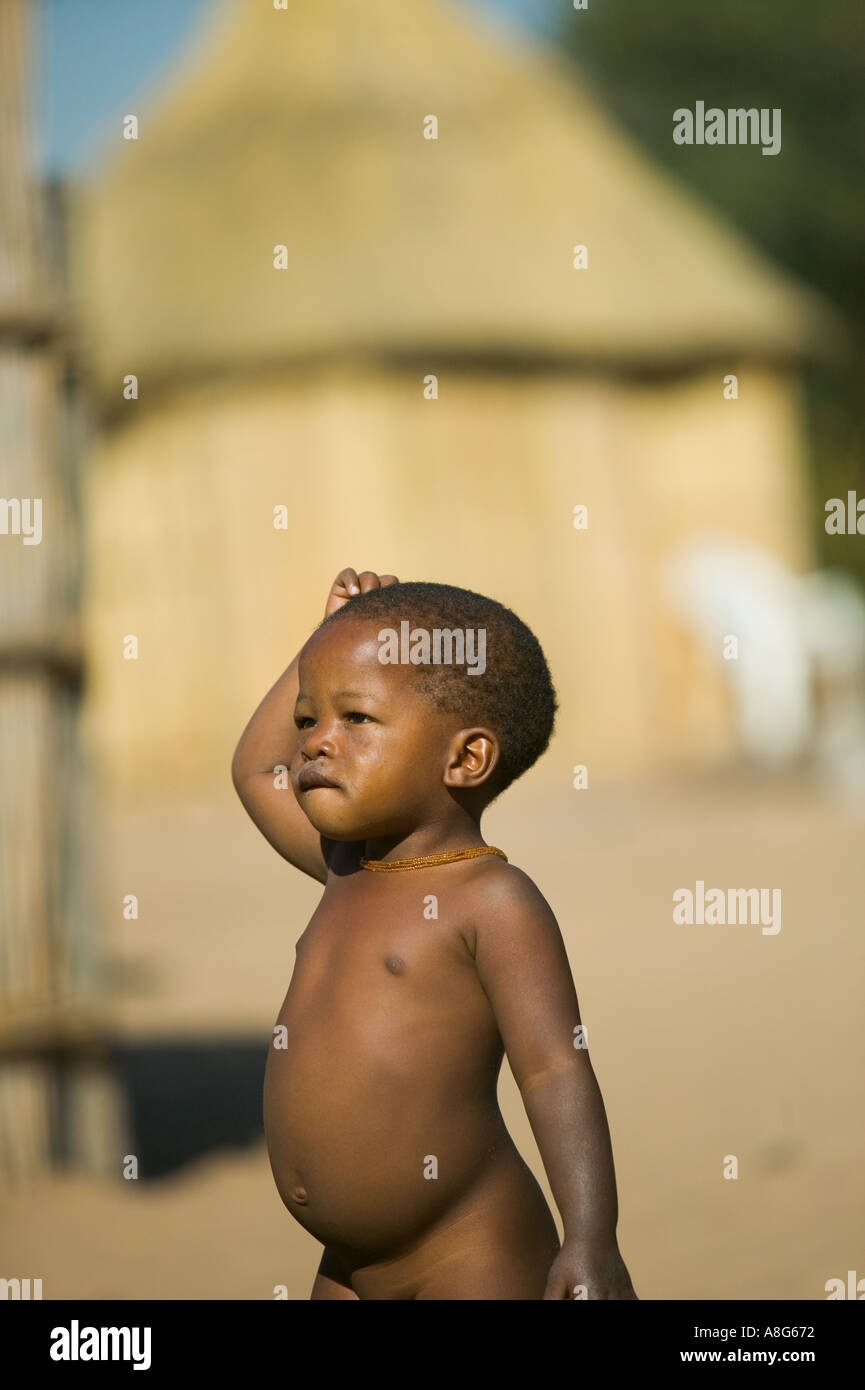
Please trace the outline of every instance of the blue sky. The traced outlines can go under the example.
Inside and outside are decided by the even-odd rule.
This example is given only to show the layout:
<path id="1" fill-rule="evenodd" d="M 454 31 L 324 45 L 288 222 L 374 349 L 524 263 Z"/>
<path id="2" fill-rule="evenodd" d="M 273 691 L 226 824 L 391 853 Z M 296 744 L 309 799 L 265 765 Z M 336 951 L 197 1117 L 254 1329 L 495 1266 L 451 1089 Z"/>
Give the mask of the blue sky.
<path id="1" fill-rule="evenodd" d="M 180 56 L 214 0 L 36 0 L 37 69 L 34 78 L 35 159 L 41 172 L 71 174 L 87 164 L 89 150 L 108 122 L 133 105 L 132 98 L 148 90 L 160 73 Z M 565 0 L 460 0 L 468 9 L 476 9 L 513 28 L 551 35 Z M 325 3 L 321 0 L 298 0 L 303 3 Z"/>

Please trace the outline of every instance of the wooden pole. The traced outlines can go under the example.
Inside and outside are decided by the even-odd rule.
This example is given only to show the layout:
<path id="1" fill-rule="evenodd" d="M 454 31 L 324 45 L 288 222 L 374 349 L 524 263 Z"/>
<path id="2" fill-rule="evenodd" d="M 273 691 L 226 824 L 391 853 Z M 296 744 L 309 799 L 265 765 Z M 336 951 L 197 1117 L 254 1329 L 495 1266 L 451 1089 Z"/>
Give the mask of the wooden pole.
<path id="1" fill-rule="evenodd" d="M 100 1011 L 99 955 L 88 878 L 89 783 L 78 748 L 78 717 L 84 670 L 78 624 L 80 565 L 75 459 L 70 456 L 66 420 L 69 374 L 63 292 L 48 260 L 44 197 L 31 170 L 29 93 L 31 88 L 31 0 L 0 0 L 0 1179 L 25 1182 L 66 1161 L 97 1169 L 106 1167 L 111 1103 L 94 1104 L 94 1055 L 104 1052 L 105 1030 Z M 81 1107 L 102 1117 L 82 1136 Z"/>

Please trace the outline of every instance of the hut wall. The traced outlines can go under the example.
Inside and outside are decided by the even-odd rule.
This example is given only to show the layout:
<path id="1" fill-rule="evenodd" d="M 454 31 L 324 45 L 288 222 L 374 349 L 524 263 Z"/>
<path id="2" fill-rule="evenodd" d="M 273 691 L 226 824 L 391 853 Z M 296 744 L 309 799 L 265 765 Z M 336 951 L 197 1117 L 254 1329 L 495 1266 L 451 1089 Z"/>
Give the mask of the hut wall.
<path id="1" fill-rule="evenodd" d="M 660 605 L 659 567 L 676 542 L 708 523 L 766 546 L 795 570 L 806 566 L 795 390 L 770 370 L 750 369 L 738 402 L 723 401 L 720 372 L 645 390 L 606 379 L 441 373 L 439 400 L 424 400 L 421 375 L 335 365 L 330 369 L 197 385 L 158 405 L 128 402 L 129 422 L 102 439 L 88 479 L 91 552 L 85 608 L 91 677 L 86 730 L 109 793 L 121 802 L 205 798 L 226 785 L 231 752 L 251 710 L 320 618 L 329 583 L 344 564 L 471 587 L 506 602 L 535 629 L 548 655 L 563 705 L 556 741 L 533 775 L 560 780 L 579 761 L 603 778 L 648 771 L 672 760 L 698 762 L 724 755 L 733 745 L 732 721 L 721 674 L 703 664 Z M 123 659 L 123 640 L 131 633 L 140 641 L 138 660 Z M 573 508 L 588 506 L 589 530 L 573 529 Z M 288 507 L 288 530 L 274 528 L 274 507 Z"/>

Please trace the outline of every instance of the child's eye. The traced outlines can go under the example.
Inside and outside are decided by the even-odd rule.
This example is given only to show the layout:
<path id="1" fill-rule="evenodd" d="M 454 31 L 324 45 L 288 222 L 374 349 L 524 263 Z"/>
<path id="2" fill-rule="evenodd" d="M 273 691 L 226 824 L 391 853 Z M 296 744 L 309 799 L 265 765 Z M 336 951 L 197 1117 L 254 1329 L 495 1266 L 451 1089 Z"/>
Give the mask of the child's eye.
<path id="1" fill-rule="evenodd" d="M 373 718 L 365 713 L 357 711 L 351 711 L 347 713 L 346 718 L 350 720 L 360 719 L 361 720 L 370 720 Z"/>
<path id="2" fill-rule="evenodd" d="M 304 728 L 309 723 L 313 723 L 314 722 L 310 716 L 297 716 L 294 722 L 299 730 Z"/>

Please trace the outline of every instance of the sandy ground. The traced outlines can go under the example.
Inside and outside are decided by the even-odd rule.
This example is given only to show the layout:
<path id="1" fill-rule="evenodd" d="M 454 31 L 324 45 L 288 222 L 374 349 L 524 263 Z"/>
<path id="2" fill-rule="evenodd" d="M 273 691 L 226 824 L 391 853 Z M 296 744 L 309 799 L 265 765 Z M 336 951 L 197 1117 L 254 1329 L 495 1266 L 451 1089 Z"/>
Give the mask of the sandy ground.
<path id="1" fill-rule="evenodd" d="M 861 1001 L 865 959 L 860 888 L 865 822 L 801 782 L 739 776 L 578 792 L 517 785 L 489 815 L 484 835 L 533 876 L 556 913 L 565 939 L 613 1134 L 620 1199 L 620 1242 L 639 1294 L 646 1299 L 823 1299 L 826 1279 L 865 1272 L 865 1185 L 862 1181 L 865 1039 Z M 315 905 L 318 889 L 277 858 L 229 796 L 218 806 L 117 816 L 109 821 L 103 859 L 106 922 L 117 922 L 121 895 L 138 892 L 142 916 L 111 929 L 118 1028 L 126 1039 L 231 1037 L 266 1041 L 293 967 L 294 944 Z M 0 1192 L 0 1250 L 4 1277 L 42 1277 L 44 1298 L 270 1299 L 281 1284 L 291 1299 L 307 1299 L 321 1249 L 281 1207 L 261 1140 L 242 1149 L 219 1149 L 157 1181 L 61 1175 Z M 679 926 L 672 921 L 672 892 L 701 880 L 710 886 L 782 889 L 781 932 L 764 936 L 759 925 Z M 543 1167 L 508 1067 L 504 1068 L 499 1094 L 509 1130 L 550 1197 Z M 738 1179 L 722 1177 L 727 1154 L 738 1158 Z"/>

